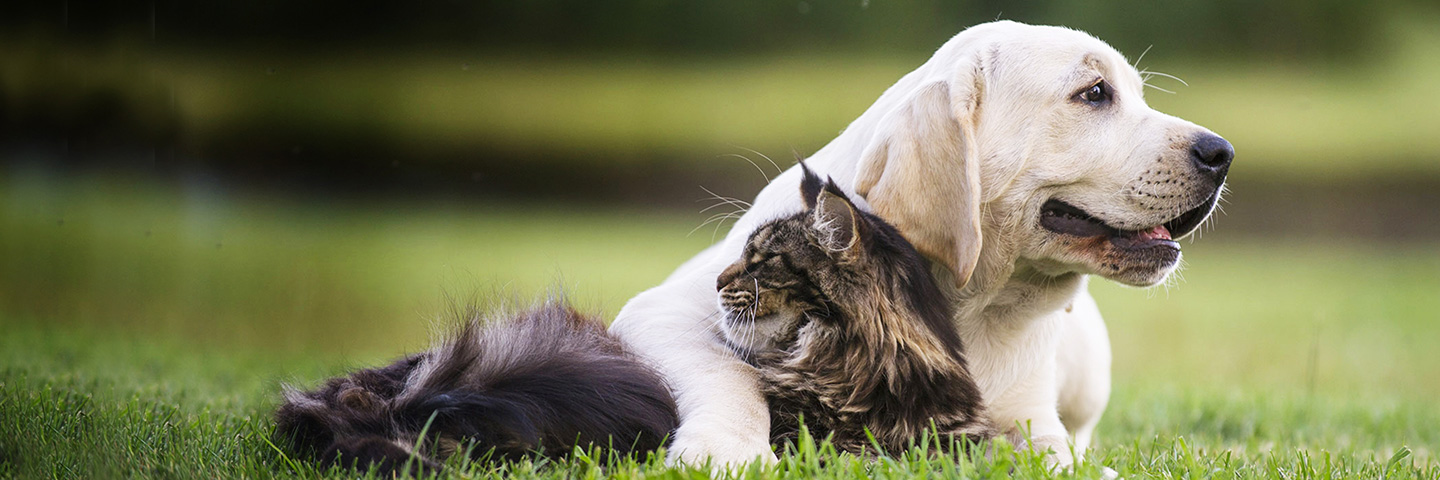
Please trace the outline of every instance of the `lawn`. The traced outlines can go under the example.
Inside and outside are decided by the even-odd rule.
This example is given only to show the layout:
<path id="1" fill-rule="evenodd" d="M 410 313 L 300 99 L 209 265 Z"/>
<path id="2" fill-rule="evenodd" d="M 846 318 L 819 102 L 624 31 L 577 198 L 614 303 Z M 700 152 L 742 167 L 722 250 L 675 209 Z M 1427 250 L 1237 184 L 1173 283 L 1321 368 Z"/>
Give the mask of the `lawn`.
<path id="1" fill-rule="evenodd" d="M 631 295 L 662 280 L 670 269 L 709 243 L 715 231 L 702 213 L 629 211 L 569 205 L 481 204 L 391 200 L 344 201 L 264 195 L 204 184 L 176 187 L 113 175 L 68 177 L 21 171 L 5 177 L 0 213 L 0 473 L 22 477 L 345 477 L 344 472 L 321 472 L 280 455 L 265 439 L 281 382 L 312 384 L 324 377 L 422 348 L 431 328 L 452 301 L 524 303 L 562 287 L 580 306 L 608 317 Z M 1432 245 L 1365 245 L 1318 241 L 1284 245 L 1226 235 L 1223 229 L 1188 247 L 1184 281 L 1167 288 L 1133 290 L 1097 280 L 1091 287 L 1106 311 L 1115 348 L 1116 389 L 1092 458 L 1130 478 L 1440 478 L 1440 411 L 1432 402 L 1440 392 L 1440 325 L 1433 312 L 1440 311 L 1440 249 Z M 936 474 L 988 477 L 1046 477 L 1032 455 L 1002 455 L 957 462 L 902 455 L 868 464 L 801 448 L 776 468 L 749 472 L 760 477 L 921 477 Z M 671 470 L 654 461 L 607 466 L 583 455 L 566 462 L 467 466 L 469 477 L 699 477 L 702 470 Z M 1080 478 L 1099 475 L 1092 464 L 1077 471 Z"/>

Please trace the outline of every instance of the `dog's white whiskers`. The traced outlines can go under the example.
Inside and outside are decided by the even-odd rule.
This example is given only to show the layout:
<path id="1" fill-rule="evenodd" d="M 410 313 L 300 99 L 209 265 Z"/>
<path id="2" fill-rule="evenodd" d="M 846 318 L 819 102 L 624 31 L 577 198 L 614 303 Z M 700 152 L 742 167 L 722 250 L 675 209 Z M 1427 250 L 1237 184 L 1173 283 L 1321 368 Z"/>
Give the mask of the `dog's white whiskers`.
<path id="1" fill-rule="evenodd" d="M 1228 195 L 1229 189 L 1228 184 L 1222 184 L 1219 189 L 1217 196 L 1216 208 L 1223 214 L 1227 212 L 1224 211 L 1224 204 L 1229 203 Z M 1213 218 L 1214 214 L 1210 217 Z"/>
<path id="2" fill-rule="evenodd" d="M 1200 238 L 1205 231 L 1212 231 L 1215 229 L 1216 215 L 1212 214 L 1202 221 L 1202 223 L 1196 228 L 1196 235 L 1192 239 L 1192 243 Z"/>
<path id="3" fill-rule="evenodd" d="M 1175 94 L 1176 92 L 1171 90 L 1156 86 L 1148 83 L 1143 83 L 1144 87 L 1146 87 L 1170 94 Z"/>
<path id="4" fill-rule="evenodd" d="M 1147 75 L 1154 76 L 1158 76 L 1175 80 L 1179 82 L 1183 85 L 1189 87 L 1189 83 L 1177 76 L 1161 72 L 1155 71 L 1146 70 L 1141 73 Z"/>
<path id="5" fill-rule="evenodd" d="M 1161 72 L 1145 70 L 1142 70 L 1138 72 L 1142 77 L 1142 84 L 1143 86 L 1171 94 L 1175 93 L 1174 91 L 1154 85 L 1150 82 L 1151 78 L 1156 76 L 1173 79 L 1188 87 L 1188 83 L 1179 77 Z"/>
<path id="6" fill-rule="evenodd" d="M 1185 282 L 1184 274 L 1184 270 L 1188 264 L 1186 260 L 1182 256 L 1179 260 L 1179 263 L 1164 284 L 1167 298 L 1169 297 L 1170 290 L 1173 288 L 1179 288 L 1179 284 Z"/>
<path id="7" fill-rule="evenodd" d="M 1132 67 L 1143 72 L 1140 68 L 1140 64 L 1143 59 L 1153 47 L 1155 45 L 1151 44 L 1152 45 L 1147 46 L 1145 50 L 1139 55 L 1133 63 Z"/>

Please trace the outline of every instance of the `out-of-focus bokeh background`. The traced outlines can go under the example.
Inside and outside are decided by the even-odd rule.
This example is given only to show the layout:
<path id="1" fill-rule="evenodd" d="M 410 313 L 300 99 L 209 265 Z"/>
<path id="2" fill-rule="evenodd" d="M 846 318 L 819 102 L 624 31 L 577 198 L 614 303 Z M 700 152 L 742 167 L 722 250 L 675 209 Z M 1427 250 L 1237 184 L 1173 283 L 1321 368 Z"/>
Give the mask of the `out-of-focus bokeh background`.
<path id="1" fill-rule="evenodd" d="M 311 381 L 344 366 L 370 364 L 423 346 L 436 319 L 454 299 L 506 297 L 525 302 L 561 285 L 577 303 L 609 318 L 632 295 L 652 285 L 727 229 L 721 197 L 750 198 L 776 169 L 824 145 L 895 81 L 967 25 L 999 18 L 1071 26 L 1105 39 L 1154 76 L 1151 105 L 1227 136 L 1238 151 L 1224 212 L 1200 240 L 1187 245 L 1185 278 L 1164 289 L 1138 290 L 1094 282 L 1115 343 L 1117 401 L 1129 406 L 1101 427 L 1144 433 L 1155 419 L 1191 418 L 1154 412 L 1195 407 L 1138 401 L 1153 391 L 1199 389 L 1204 395 L 1339 399 L 1391 406 L 1433 401 L 1440 386 L 1440 87 L 1440 5 L 1427 1 L 926 1 L 846 0 L 415 2 L 266 0 L 71 2 L 6 2 L 0 9 L 0 369 L 9 372 L 9 394 L 27 398 L 22 377 L 155 386 L 260 412 L 281 378 Z M 1220 432 L 1253 432 L 1254 423 L 1216 421 Z M 1434 442 L 1436 432 L 1409 434 Z"/>

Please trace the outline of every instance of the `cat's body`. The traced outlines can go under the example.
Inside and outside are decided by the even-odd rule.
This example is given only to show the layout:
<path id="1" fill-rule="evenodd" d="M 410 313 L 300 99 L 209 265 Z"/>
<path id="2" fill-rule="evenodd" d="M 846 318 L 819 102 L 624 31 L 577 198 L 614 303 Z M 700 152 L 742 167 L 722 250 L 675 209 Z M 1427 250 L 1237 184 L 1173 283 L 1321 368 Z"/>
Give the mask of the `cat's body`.
<path id="1" fill-rule="evenodd" d="M 619 454 L 651 451 L 660 447 L 679 422 L 674 402 L 661 376 L 626 352 L 598 320 L 584 316 L 557 301 L 529 311 L 485 322 L 472 315 L 459 332 L 427 352 L 409 356 L 383 368 L 361 370 L 329 381 L 314 391 L 288 390 L 277 414 L 277 434 L 288 440 L 298 454 L 313 455 L 323 463 L 368 466 L 394 472 L 406 465 L 436 468 L 438 461 L 457 453 L 468 452 L 474 457 L 512 458 L 537 452 L 565 455 L 577 445 L 604 446 Z"/>
<path id="2" fill-rule="evenodd" d="M 951 324 L 951 304 L 931 278 L 927 263 L 897 231 L 874 215 L 858 210 L 834 183 L 825 183 L 806 169 L 802 189 L 808 211 L 767 223 L 752 234 L 742 258 L 718 277 L 721 308 L 726 315 L 721 327 L 729 343 L 760 372 L 772 419 L 772 441 L 781 442 L 796 438 L 800 418 L 818 439 L 830 434 L 837 448 L 857 454 L 872 448 L 867 429 L 885 451 L 902 451 L 931 427 L 944 438 L 964 437 L 971 441 L 991 437 L 994 429 L 985 420 L 980 393 L 966 367 L 958 335 Z"/>
<path id="3" fill-rule="evenodd" d="M 977 440 L 993 433 L 983 418 L 978 390 L 966 369 L 958 336 L 949 323 L 949 304 L 931 278 L 924 261 L 896 230 L 876 217 L 860 211 L 832 184 L 824 185 L 810 173 L 802 185 L 809 211 L 772 222 L 755 231 L 743 258 L 719 277 L 726 337 L 761 372 L 777 443 L 795 439 L 800 419 L 818 436 L 831 435 L 839 449 L 859 453 L 869 447 L 866 430 L 888 451 L 903 449 L 932 426 L 940 434 Z M 337 462 L 397 471 L 406 465 L 435 468 L 439 460 L 459 452 L 507 458 L 538 452 L 565 454 L 576 445 L 608 445 L 621 455 L 658 449 L 678 423 L 675 403 L 660 375 L 631 356 L 601 323 L 553 301 L 540 309 L 486 323 L 470 319 L 464 329 L 435 348 L 382 367 L 332 379 L 314 391 L 289 390 L 277 414 L 277 432 L 301 453 L 311 454 L 324 463 Z"/>

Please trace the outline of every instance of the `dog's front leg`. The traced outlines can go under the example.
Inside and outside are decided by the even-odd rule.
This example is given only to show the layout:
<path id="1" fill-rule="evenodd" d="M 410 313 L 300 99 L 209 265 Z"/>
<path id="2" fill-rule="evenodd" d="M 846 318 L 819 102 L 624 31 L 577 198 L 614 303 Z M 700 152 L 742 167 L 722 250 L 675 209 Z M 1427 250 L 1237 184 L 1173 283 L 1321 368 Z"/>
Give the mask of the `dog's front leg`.
<path id="1" fill-rule="evenodd" d="M 1005 330 L 1001 333 L 990 332 L 965 346 L 971 348 L 972 369 L 985 394 L 986 410 L 994 423 L 1017 448 L 1033 448 L 1041 453 L 1051 451 L 1045 458 L 1051 467 L 1068 468 L 1076 459 L 1071 453 L 1070 438 L 1056 408 L 1060 391 L 1057 387 L 1056 352 L 1063 326 L 1061 316 L 1048 316 L 1029 324 L 1022 329 Z M 1003 342 L 983 342 L 1000 338 Z"/>
<path id="2" fill-rule="evenodd" d="M 1054 351 L 1053 323 L 1039 323 L 1033 333 L 1031 348 L 1007 352 L 1004 360 L 994 365 L 1019 376 L 998 395 L 992 395 L 987 398 L 989 415 L 996 426 L 1002 429 L 1009 441 L 1019 449 L 1032 448 L 1039 453 L 1049 451 L 1045 460 L 1056 469 L 1069 468 L 1075 461 L 1067 432 L 1057 410 L 1058 391 L 1056 381 L 1056 365 Z"/>
<path id="3" fill-rule="evenodd" d="M 771 463 L 777 461 L 769 442 L 769 412 L 754 370 L 723 346 L 715 326 L 718 318 L 714 285 L 717 272 L 702 268 L 683 274 L 635 297 L 623 308 L 610 330 L 661 372 L 675 394 L 680 416 L 680 424 L 669 447 L 668 461 L 700 466 L 709 461 L 713 469 L 735 469 L 755 460 Z"/>

